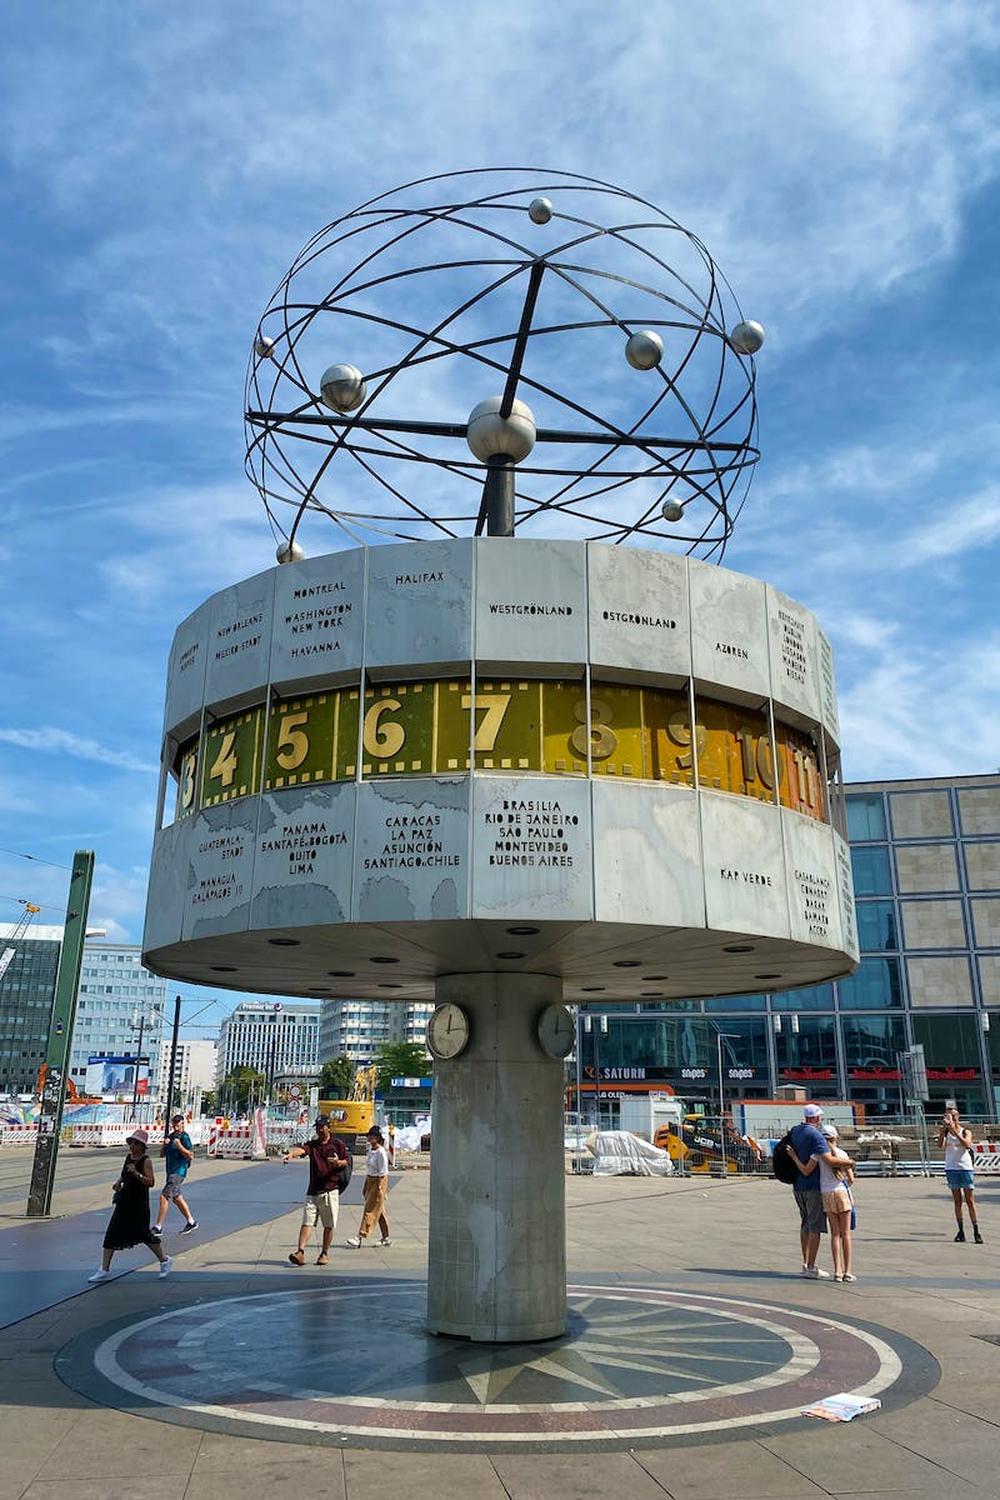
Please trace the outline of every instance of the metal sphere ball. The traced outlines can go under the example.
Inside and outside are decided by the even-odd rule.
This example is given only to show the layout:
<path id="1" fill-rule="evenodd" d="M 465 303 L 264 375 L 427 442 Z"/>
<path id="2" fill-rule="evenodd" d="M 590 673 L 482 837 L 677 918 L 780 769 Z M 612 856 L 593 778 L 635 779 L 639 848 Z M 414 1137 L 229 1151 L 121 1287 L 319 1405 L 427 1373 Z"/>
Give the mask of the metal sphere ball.
<path id="1" fill-rule="evenodd" d="M 553 205 L 547 197 L 539 197 L 532 200 L 528 209 L 529 217 L 534 224 L 541 225 L 548 223 L 553 215 Z"/>
<path id="2" fill-rule="evenodd" d="M 283 565 L 300 561 L 306 556 L 304 550 L 296 541 L 280 543 L 276 550 L 276 558 L 278 563 Z"/>
<path id="3" fill-rule="evenodd" d="M 491 457 L 507 456 L 516 463 L 527 457 L 535 446 L 536 428 L 532 412 L 526 404 L 514 399 L 510 416 L 504 420 L 499 414 L 502 397 L 491 397 L 479 403 L 468 417 L 467 442 L 475 457 L 485 464 Z"/>
<path id="4" fill-rule="evenodd" d="M 257 356 L 262 359 L 273 357 L 275 343 L 274 339 L 262 333 L 258 333 L 254 343 L 254 349 Z"/>
<path id="5" fill-rule="evenodd" d="M 684 513 L 684 509 L 680 502 L 674 499 L 667 499 L 663 504 L 661 512 L 664 519 L 669 522 L 676 522 L 682 520 Z"/>
<path id="6" fill-rule="evenodd" d="M 737 324 L 733 329 L 730 335 L 730 343 L 737 353 L 744 355 L 752 355 L 758 352 L 763 344 L 765 336 L 763 327 L 760 323 L 750 320 L 744 320 Z"/>
<path id="7" fill-rule="evenodd" d="M 659 335 L 651 330 L 645 329 L 633 333 L 628 339 L 625 352 L 628 363 L 636 370 L 647 371 L 655 367 L 659 364 L 663 354 L 663 342 Z"/>
<path id="8" fill-rule="evenodd" d="M 361 371 L 352 365 L 344 364 L 331 365 L 323 374 L 320 383 L 321 400 L 329 408 L 340 413 L 346 413 L 354 410 L 364 402 L 367 396 L 367 386 Z"/>

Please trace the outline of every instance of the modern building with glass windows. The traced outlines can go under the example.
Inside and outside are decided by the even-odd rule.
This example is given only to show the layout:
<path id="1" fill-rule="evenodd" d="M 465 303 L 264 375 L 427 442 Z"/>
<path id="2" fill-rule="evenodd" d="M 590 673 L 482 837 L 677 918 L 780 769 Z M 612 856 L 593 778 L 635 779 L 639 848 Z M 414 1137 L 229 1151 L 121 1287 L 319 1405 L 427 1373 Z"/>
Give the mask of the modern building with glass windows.
<path id="1" fill-rule="evenodd" d="M 867 1117 L 905 1112 L 896 1054 L 915 1042 L 924 1046 L 932 1111 L 951 1098 L 970 1116 L 1000 1119 L 1000 775 L 854 783 L 845 787 L 861 956 L 856 974 L 838 982 L 785 993 L 587 1008 L 592 1016 L 604 1011 L 608 1021 L 580 1033 L 585 1097 L 593 1097 L 599 1069 L 603 1100 L 668 1084 L 677 1093 L 718 1105 L 718 1065 L 721 1052 L 726 1099 L 773 1097 L 778 1087 L 796 1084 L 817 1099 L 851 1099 L 865 1106 Z"/>
<path id="2" fill-rule="evenodd" d="M 13 948 L 13 955 L 0 978 L 0 1094 L 34 1093 L 39 1068 L 44 1061 L 63 932 L 62 927 L 33 926 L 18 939 L 0 938 L 0 953 Z"/>
<path id="3" fill-rule="evenodd" d="M 434 1007 L 432 1003 L 418 1002 L 397 1003 L 362 1000 L 322 1000 L 321 1005 L 320 1034 L 319 1042 L 321 1062 L 344 1056 L 360 1066 L 374 1061 L 381 1047 L 390 1043 L 409 1042 L 425 1047 L 426 1024 Z"/>
<path id="4" fill-rule="evenodd" d="M 140 945 L 89 940 L 84 945 L 75 1021 L 71 1044 L 69 1072 L 78 1089 L 83 1092 L 89 1057 L 136 1056 L 139 1045 L 139 1024 L 142 1019 L 141 1055 L 149 1059 L 149 1096 L 157 1095 L 168 983 L 142 967 Z"/>

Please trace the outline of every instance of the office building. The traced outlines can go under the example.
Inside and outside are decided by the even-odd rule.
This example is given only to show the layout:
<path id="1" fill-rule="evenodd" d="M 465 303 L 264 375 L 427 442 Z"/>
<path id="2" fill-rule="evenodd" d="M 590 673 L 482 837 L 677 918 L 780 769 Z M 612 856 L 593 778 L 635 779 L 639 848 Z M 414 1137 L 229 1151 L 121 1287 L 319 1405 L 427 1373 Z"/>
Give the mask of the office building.
<path id="1" fill-rule="evenodd" d="M 63 932 L 62 927 L 33 926 L 17 939 L 0 938 L 0 956 L 10 949 L 14 951 L 0 979 L 0 1093 L 13 1095 L 34 1093 L 39 1069 L 44 1061 Z"/>
<path id="2" fill-rule="evenodd" d="M 198 1093 L 214 1089 L 217 1069 L 217 1044 L 214 1040 L 192 1039 L 182 1039 L 178 1042 L 175 1069 L 173 1097 L 179 1109 L 194 1100 Z M 166 1099 L 168 1087 L 171 1058 L 170 1037 L 165 1037 L 161 1053 L 159 1075 L 159 1095 L 162 1101 Z"/>
<path id="3" fill-rule="evenodd" d="M 679 1094 L 717 1104 L 720 1050 L 726 1099 L 773 1097 L 779 1085 L 796 1085 L 813 1097 L 851 1099 L 865 1106 L 868 1117 L 899 1115 L 905 1107 L 896 1054 L 916 1042 L 925 1048 L 931 1112 L 953 1098 L 968 1115 L 1000 1119 L 1000 775 L 857 782 L 845 787 L 861 959 L 857 972 L 846 980 L 783 993 L 588 1007 L 591 1030 L 580 1029 L 585 1098 L 594 1091 L 598 1067 L 603 1098 L 611 1107 L 620 1095 L 668 1086 Z"/>
<path id="4" fill-rule="evenodd" d="M 71 1044 L 69 1074 L 80 1092 L 84 1091 L 89 1058 L 136 1057 L 139 1047 L 141 1019 L 141 1056 L 149 1058 L 149 1097 L 156 1098 L 159 1079 L 168 988 L 166 981 L 151 974 L 141 964 L 141 946 L 104 940 L 88 940 L 84 946 L 74 1029 Z"/>
<path id="5" fill-rule="evenodd" d="M 216 1081 L 220 1084 L 235 1067 L 248 1066 L 269 1079 L 291 1076 L 305 1079 L 319 1074 L 319 1009 L 317 1005 L 290 1001 L 280 1002 L 248 1001 L 239 1003 L 223 1021 L 220 1030 L 217 1058 Z"/>
<path id="6" fill-rule="evenodd" d="M 433 1009 L 433 1003 L 396 1003 L 361 1000 L 324 1000 L 321 1005 L 320 1038 L 320 1059 L 324 1061 L 345 1056 L 360 1067 L 373 1062 L 380 1048 L 389 1043 L 414 1042 L 425 1048 L 426 1021 Z"/>

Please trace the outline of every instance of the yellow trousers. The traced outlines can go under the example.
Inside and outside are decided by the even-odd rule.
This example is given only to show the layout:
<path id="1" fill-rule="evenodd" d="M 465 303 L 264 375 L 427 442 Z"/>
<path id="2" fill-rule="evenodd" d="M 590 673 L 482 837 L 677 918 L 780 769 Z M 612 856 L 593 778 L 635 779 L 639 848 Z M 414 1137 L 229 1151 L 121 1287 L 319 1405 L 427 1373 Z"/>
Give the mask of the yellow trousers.
<path id="1" fill-rule="evenodd" d="M 388 1183 L 388 1176 L 366 1176 L 364 1184 L 364 1210 L 359 1232 L 359 1238 L 363 1239 L 367 1237 L 377 1221 L 383 1239 L 389 1237 L 389 1225 L 384 1211 L 387 1197 Z"/>

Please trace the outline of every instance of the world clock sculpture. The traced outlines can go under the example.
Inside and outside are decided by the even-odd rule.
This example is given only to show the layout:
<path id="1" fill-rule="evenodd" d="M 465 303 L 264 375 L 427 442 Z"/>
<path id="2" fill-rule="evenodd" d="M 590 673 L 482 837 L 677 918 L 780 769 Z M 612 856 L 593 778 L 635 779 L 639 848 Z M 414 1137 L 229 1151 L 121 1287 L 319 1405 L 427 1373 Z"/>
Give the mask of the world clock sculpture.
<path id="1" fill-rule="evenodd" d="M 698 238 L 648 203 L 586 177 L 518 169 L 430 178 L 372 199 L 315 235 L 280 283 L 256 331 L 247 383 L 247 465 L 273 529 L 279 565 L 220 591 L 179 626 L 170 656 L 161 787 L 144 942 L 146 964 L 170 978 L 283 995 L 437 1001 L 427 1038 L 435 1059 L 428 1296 L 429 1329 L 485 1341 L 540 1339 L 563 1332 L 565 1317 L 563 1083 L 575 1026 L 566 1002 L 640 1002 L 810 985 L 850 971 L 857 959 L 849 859 L 837 825 L 838 728 L 831 648 L 810 612 L 774 588 L 718 567 L 757 462 L 754 357 L 763 342 Z M 340 550 L 306 557 L 302 538 L 334 524 Z"/>

